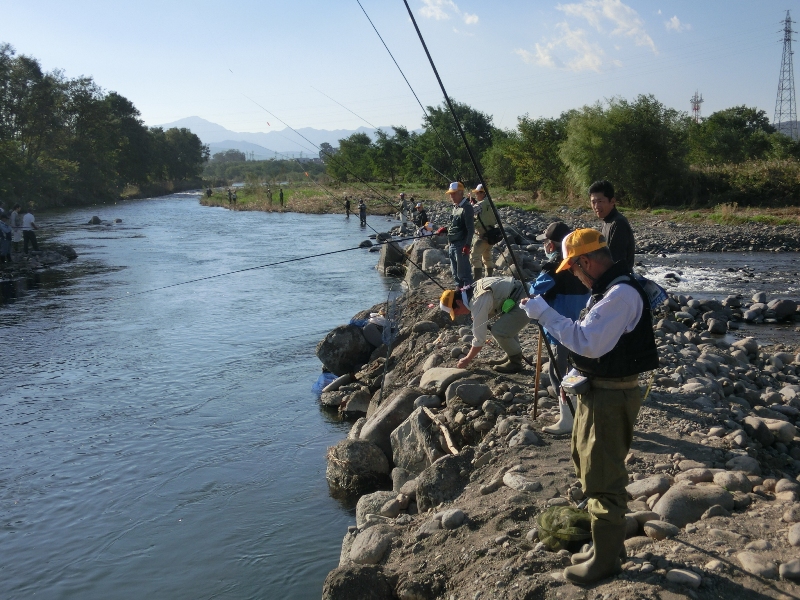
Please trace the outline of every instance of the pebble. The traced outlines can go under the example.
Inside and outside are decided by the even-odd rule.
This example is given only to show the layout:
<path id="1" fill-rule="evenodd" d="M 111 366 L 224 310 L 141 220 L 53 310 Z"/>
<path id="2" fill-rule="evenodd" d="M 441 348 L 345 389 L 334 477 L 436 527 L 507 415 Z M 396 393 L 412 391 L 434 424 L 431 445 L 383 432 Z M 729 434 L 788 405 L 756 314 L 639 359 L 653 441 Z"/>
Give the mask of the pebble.
<path id="1" fill-rule="evenodd" d="M 778 570 L 775 564 L 768 560 L 764 559 L 755 553 L 746 551 L 739 552 L 736 556 L 744 570 L 754 575 L 767 578 L 776 578 L 778 575 Z"/>
<path id="2" fill-rule="evenodd" d="M 688 586 L 696 590 L 702 583 L 702 577 L 692 571 L 681 569 L 673 569 L 668 572 L 666 578 L 670 582 Z"/>
<path id="3" fill-rule="evenodd" d="M 781 564 L 779 570 L 779 574 L 781 578 L 795 580 L 800 579 L 800 560 L 795 559 L 788 562 Z"/>
<path id="4" fill-rule="evenodd" d="M 800 523 L 796 523 L 789 529 L 788 536 L 788 540 L 790 545 L 796 547 L 800 546 Z"/>

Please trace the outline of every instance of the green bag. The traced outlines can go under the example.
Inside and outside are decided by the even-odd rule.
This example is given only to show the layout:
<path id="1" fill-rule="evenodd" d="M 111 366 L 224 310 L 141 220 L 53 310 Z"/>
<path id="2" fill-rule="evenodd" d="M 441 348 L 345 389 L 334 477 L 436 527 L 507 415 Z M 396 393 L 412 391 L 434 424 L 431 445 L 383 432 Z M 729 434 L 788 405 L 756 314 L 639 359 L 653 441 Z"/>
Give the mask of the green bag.
<path id="1" fill-rule="evenodd" d="M 586 540 L 591 538 L 591 518 L 588 512 L 571 506 L 555 506 L 549 508 L 538 515 L 537 520 L 540 541 L 546 545 L 551 551 L 557 551 L 565 548 L 570 542 Z"/>

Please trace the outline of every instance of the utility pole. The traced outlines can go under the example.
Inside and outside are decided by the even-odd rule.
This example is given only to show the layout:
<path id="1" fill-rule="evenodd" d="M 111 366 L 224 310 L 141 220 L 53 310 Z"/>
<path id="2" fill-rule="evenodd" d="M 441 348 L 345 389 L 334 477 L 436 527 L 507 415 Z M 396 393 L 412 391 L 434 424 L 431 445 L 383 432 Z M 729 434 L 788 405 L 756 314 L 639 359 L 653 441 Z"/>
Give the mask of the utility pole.
<path id="1" fill-rule="evenodd" d="M 779 81 L 773 125 L 778 131 L 794 139 L 798 139 L 798 128 L 795 95 L 795 88 L 793 72 L 793 62 L 792 57 L 793 53 L 791 48 L 793 32 L 789 9 L 787 10 L 783 30 L 783 52 L 780 77 Z"/>
<path id="2" fill-rule="evenodd" d="M 704 101 L 702 95 L 696 91 L 694 95 L 690 100 L 692 108 L 692 118 L 695 123 L 700 123 L 700 106 Z"/>

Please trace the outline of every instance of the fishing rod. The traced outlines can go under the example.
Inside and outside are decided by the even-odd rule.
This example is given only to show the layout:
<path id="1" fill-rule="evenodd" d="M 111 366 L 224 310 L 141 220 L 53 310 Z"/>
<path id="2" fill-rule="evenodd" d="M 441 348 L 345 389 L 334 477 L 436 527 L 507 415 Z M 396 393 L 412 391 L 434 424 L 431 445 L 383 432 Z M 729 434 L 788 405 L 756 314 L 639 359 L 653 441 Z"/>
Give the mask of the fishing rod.
<path id="1" fill-rule="evenodd" d="M 527 287 L 523 272 L 508 238 L 497 209 L 490 195 L 478 162 L 474 154 L 443 83 L 407 0 L 403 0 L 405 6 L 437 80 L 469 156 L 478 178 L 483 187 L 490 207 L 495 217 L 508 251 L 521 282 Z M 552 349 L 546 338 L 542 325 L 537 321 L 539 332 L 539 343 L 544 343 L 558 380 L 562 380 L 562 375 L 559 371 Z M 569 411 L 574 415 L 574 409 L 568 400 Z"/>
<path id="2" fill-rule="evenodd" d="M 313 86 L 310 87 L 315 90 L 343 108 L 358 118 L 374 129 L 378 129 L 379 128 L 357 114 L 349 108 L 336 100 L 327 94 L 318 89 Z M 408 151 L 445 180 L 448 182 L 453 181 L 453 178 L 444 174 L 428 162 L 420 155 L 414 152 L 409 146 Z"/>
<path id="3" fill-rule="evenodd" d="M 442 138 L 432 119 L 422 104 L 413 88 L 379 32 L 361 3 L 360 0 L 356 0 L 369 22 L 375 32 L 392 59 L 397 68 L 417 101 L 420 107 L 435 133 L 451 164 L 455 170 L 459 180 L 463 180 L 456 164 Z"/>

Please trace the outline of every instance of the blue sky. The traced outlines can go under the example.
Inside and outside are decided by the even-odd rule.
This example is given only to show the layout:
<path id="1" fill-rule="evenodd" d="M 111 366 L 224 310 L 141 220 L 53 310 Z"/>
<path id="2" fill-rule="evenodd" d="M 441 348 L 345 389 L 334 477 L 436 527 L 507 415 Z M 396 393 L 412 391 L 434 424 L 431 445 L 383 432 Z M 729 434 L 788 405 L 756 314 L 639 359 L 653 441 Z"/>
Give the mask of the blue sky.
<path id="1" fill-rule="evenodd" d="M 46 70 L 61 68 L 68 77 L 91 76 L 105 89 L 117 91 L 135 103 L 148 126 L 196 115 L 236 131 L 273 131 L 285 128 L 252 101 L 257 102 L 294 128 L 354 129 L 366 123 L 326 97 L 325 93 L 374 125 L 420 127 L 422 111 L 355 0 L 165 1 L 3 0 L 0 41 L 10 43 L 18 52 L 38 58 Z M 492 115 L 497 126 L 513 128 L 519 115 L 554 117 L 567 110 L 616 96 L 630 99 L 649 92 L 668 106 L 689 112 L 689 99 L 697 89 L 704 97 L 703 114 L 741 104 L 764 109 L 772 120 L 782 52 L 782 23 L 787 7 L 800 19 L 800 5 L 770 0 L 674 0 L 667 2 L 606 0 L 560 1 L 408 0 L 450 96 Z M 360 0 L 425 106 L 441 104 L 443 98 L 401 0 Z"/>

